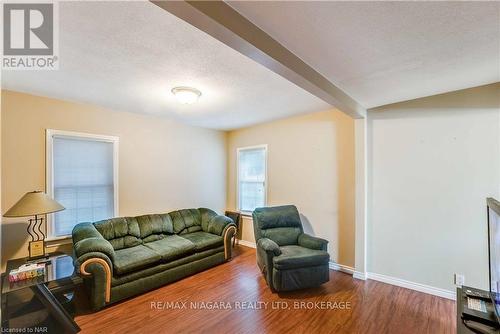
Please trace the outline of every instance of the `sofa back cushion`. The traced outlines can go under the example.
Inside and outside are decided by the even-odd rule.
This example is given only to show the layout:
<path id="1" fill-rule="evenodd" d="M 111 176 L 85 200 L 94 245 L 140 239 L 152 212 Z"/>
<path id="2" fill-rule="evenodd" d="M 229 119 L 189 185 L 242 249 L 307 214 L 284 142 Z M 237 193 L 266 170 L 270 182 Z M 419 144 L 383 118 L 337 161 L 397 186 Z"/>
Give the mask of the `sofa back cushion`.
<path id="1" fill-rule="evenodd" d="M 172 220 L 168 214 L 149 214 L 151 215 L 146 215 L 135 217 L 137 221 L 139 228 L 140 234 L 140 238 L 145 242 L 149 242 L 159 240 L 170 234 L 173 234 L 173 224 Z"/>
<path id="2" fill-rule="evenodd" d="M 119 218 L 113 218 L 95 222 L 94 225 L 99 232 L 105 239 L 109 241 L 115 250 L 136 246 L 142 243 L 140 236 L 139 226 L 135 217 L 121 217 Z"/>
<path id="3" fill-rule="evenodd" d="M 299 236 L 303 231 L 302 225 L 298 211 L 296 207 L 292 205 L 283 206 L 260 208 L 255 209 L 253 213 L 254 231 L 257 242 L 261 238 L 268 238 L 276 242 L 279 246 L 292 245 L 297 245 Z"/>
<path id="4" fill-rule="evenodd" d="M 95 222 L 94 225 L 101 235 L 110 242 L 115 250 L 132 247 L 145 243 L 156 241 L 164 238 L 168 235 L 175 234 L 181 234 L 202 231 L 202 222 L 208 230 L 208 224 L 213 217 L 217 215 L 213 210 L 201 208 L 203 209 L 184 209 L 164 214 L 153 214 L 134 217 L 126 217 L 114 218 Z"/>
<path id="5" fill-rule="evenodd" d="M 206 208 L 199 208 L 198 211 L 200 212 L 201 216 L 201 226 L 203 231 L 208 232 L 209 224 L 213 218 L 217 216 L 217 213 L 214 211 L 210 209 Z"/>
<path id="6" fill-rule="evenodd" d="M 201 223 L 201 212 L 197 209 L 183 209 L 176 211 L 171 212 L 167 215 L 169 215 L 173 223 L 173 232 L 176 234 L 183 234 L 192 232 L 201 231 L 202 230 Z"/>

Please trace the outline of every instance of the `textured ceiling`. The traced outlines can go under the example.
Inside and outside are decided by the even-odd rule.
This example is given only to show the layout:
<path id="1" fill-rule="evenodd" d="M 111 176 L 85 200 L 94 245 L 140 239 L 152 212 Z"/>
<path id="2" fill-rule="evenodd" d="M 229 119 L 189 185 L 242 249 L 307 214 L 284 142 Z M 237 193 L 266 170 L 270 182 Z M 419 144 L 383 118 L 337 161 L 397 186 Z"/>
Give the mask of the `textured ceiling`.
<path id="1" fill-rule="evenodd" d="M 220 42 L 149 2 L 60 2 L 60 69 L 56 71 L 2 71 L 2 88 L 68 100 L 94 104 L 118 110 L 163 115 L 194 125 L 225 130 L 237 128 L 297 114 L 329 109 L 329 105 Z M 500 2 L 293 2 L 229 2 L 233 7 L 359 102 L 366 108 L 500 81 Z M 170 91 L 172 87 L 186 85 L 201 89 L 203 96 L 197 104 L 188 106 L 178 104 Z"/>
<path id="2" fill-rule="evenodd" d="M 60 2 L 59 14 L 60 20 L 60 69 L 55 71 L 2 71 L 2 88 L 67 100 L 94 104 L 118 110 L 168 116 L 193 125 L 228 130 L 296 114 L 331 109 L 329 105 L 265 68 L 190 25 L 149 2 Z M 175 86 L 193 86 L 202 91 L 202 96 L 196 105 L 179 105 L 170 91 Z"/>
<path id="3" fill-rule="evenodd" d="M 228 3 L 247 18 L 367 108 L 500 81 L 500 2 L 421 2 L 336 2 L 292 1 L 284 2 L 264 1 L 260 2 L 246 1 L 237 1 Z"/>

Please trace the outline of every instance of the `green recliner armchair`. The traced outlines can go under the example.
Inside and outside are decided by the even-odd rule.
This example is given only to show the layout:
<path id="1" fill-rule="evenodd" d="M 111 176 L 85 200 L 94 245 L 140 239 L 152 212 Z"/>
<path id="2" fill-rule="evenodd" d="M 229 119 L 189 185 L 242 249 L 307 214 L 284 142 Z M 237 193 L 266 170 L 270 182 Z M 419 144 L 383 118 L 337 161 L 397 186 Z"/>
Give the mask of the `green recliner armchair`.
<path id="1" fill-rule="evenodd" d="M 272 291 L 288 291 L 318 286 L 329 281 L 329 255 L 327 251 L 328 241 L 320 238 L 313 237 L 304 233 L 298 210 L 292 205 L 274 207 L 258 208 L 253 211 L 253 221 L 254 231 L 257 248 L 257 263 Z"/>

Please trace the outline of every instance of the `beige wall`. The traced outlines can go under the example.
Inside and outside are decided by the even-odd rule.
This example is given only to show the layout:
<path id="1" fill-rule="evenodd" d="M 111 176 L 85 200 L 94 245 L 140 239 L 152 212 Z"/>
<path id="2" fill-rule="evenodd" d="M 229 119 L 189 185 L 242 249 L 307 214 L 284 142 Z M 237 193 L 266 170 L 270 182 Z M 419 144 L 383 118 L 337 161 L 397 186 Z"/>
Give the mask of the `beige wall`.
<path id="1" fill-rule="evenodd" d="M 1 178 L 2 170 L 2 140 L 1 131 L 2 125 L 1 121 L 2 117 L 1 108 L 0 111 L 0 213 L 3 213 L 2 208 L 2 195 L 3 191 L 1 190 L 2 188 L 2 176 Z M 0 271 L 4 272 L 3 271 L 2 258 L 3 260 L 2 243 L 2 227 L 1 229 L 3 218 L 1 214 L 0 216 Z M 2 94 L 0 94 L 0 105 L 1 107 L 2 98 Z M 1 80 L 1 72 L 0 74 L 0 82 Z M 1 316 L 1 312 L 0 310 L 0 314 Z"/>
<path id="2" fill-rule="evenodd" d="M 207 206 L 221 212 L 225 208 L 226 194 L 226 148 L 225 133 L 218 131 L 187 126 L 161 117 L 122 112 L 116 112 L 88 105 L 69 102 L 8 91 L 2 91 L 1 115 L 2 119 L 2 147 L 1 196 L 3 212 L 13 205 L 26 191 L 45 188 L 45 132 L 47 128 L 118 136 L 120 140 L 119 149 L 119 214 L 123 216 L 167 211 L 178 208 Z M 27 255 L 27 234 L 25 230 L 26 224 L 24 219 L 4 219 L 2 226 L 4 239 L 2 241 L 2 268 L 6 258 L 18 257 Z"/>
<path id="3" fill-rule="evenodd" d="M 268 205 L 295 204 L 302 215 L 306 232 L 330 240 L 329 250 L 333 260 L 343 265 L 354 266 L 354 120 L 338 111 L 328 111 L 290 118 L 229 132 L 227 137 L 228 147 L 228 170 L 227 207 L 236 210 L 236 148 L 264 144 L 268 144 Z M 248 218 L 243 221 L 242 240 L 254 242 L 252 221 Z"/>
<path id="4" fill-rule="evenodd" d="M 464 274 L 466 285 L 482 288 L 488 288 L 488 272 L 486 196 L 500 198 L 500 84 L 495 84 L 396 104 L 369 111 L 368 126 L 369 160 L 369 186 L 368 264 L 370 272 L 385 275 L 453 291 L 453 273 Z"/>

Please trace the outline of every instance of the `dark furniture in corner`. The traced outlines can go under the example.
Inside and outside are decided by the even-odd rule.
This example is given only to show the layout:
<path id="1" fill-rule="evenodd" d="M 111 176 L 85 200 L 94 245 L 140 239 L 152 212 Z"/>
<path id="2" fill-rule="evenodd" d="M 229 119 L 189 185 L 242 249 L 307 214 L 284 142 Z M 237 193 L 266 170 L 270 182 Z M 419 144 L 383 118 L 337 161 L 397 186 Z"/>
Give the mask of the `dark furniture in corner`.
<path id="1" fill-rule="evenodd" d="M 467 297 L 465 291 L 468 290 L 476 290 L 482 293 L 490 293 L 486 291 L 463 286 L 457 288 L 456 297 L 456 318 L 457 334 L 470 334 L 474 333 L 495 334 L 499 334 L 500 330 L 496 324 L 494 328 L 489 326 L 491 325 L 484 324 L 484 320 L 480 320 L 468 318 L 469 322 L 468 324 L 465 323 L 463 317 L 463 313 L 465 306 L 467 303 Z M 487 305 L 487 309 L 491 307 L 491 309 L 494 308 L 490 305 Z M 491 304 L 491 301 L 486 301 L 487 303 Z M 492 314 L 493 318 L 495 317 L 493 312 Z"/>
<path id="2" fill-rule="evenodd" d="M 318 286 L 329 281 L 329 255 L 327 251 L 328 241 L 305 234 L 302 225 L 297 208 L 292 205 L 274 207 L 258 208 L 253 211 L 253 222 L 255 238 L 257 246 L 257 263 L 265 278 L 272 291 L 287 291 Z"/>
<path id="3" fill-rule="evenodd" d="M 231 240 L 236 231 L 236 226 L 229 217 L 222 216 L 209 209 L 202 208 L 198 209 L 185 209 L 163 214 L 155 214 L 132 217 L 115 218 L 92 223 L 77 224 L 73 230 L 73 245 L 76 269 L 84 278 L 92 309 L 97 310 L 117 301 L 148 291 L 227 261 L 231 258 Z"/>
<path id="4" fill-rule="evenodd" d="M 82 279 L 75 274 L 72 257 L 62 253 L 51 253 L 46 260 L 45 275 L 16 282 L 9 282 L 8 273 L 26 263 L 29 258 L 21 258 L 7 261 L 6 271 L 2 281 L 2 329 L 30 328 L 36 330 L 36 328 L 46 328 L 48 332 L 77 333 L 80 329 L 71 316 L 74 311 L 73 298 L 75 290 L 83 283 Z"/>
<path id="5" fill-rule="evenodd" d="M 241 222 L 242 218 L 242 214 L 240 212 L 234 211 L 226 211 L 225 214 L 228 217 L 232 219 L 236 226 L 238 232 L 239 231 L 240 231 Z M 236 240 L 236 233 L 233 240 L 233 247 L 235 246 Z"/>

